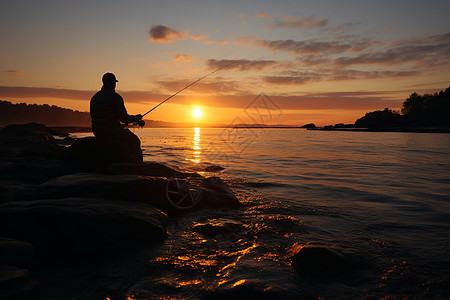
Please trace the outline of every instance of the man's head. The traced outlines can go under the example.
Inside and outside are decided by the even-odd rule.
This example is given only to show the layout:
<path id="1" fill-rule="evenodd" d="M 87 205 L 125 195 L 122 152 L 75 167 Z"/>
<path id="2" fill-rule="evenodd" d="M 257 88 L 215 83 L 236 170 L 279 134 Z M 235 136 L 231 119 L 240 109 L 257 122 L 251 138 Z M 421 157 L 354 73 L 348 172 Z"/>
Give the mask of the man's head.
<path id="1" fill-rule="evenodd" d="M 113 73 L 108 73 L 110 72 L 106 73 L 105 73 L 102 78 L 103 85 L 116 88 L 115 87 L 118 81 Z"/>

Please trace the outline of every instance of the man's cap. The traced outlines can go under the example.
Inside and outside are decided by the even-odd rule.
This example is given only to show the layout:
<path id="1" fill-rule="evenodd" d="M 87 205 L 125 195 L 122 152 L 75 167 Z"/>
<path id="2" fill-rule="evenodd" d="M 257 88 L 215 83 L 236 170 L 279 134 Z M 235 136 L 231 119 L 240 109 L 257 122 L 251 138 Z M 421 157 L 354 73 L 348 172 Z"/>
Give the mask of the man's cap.
<path id="1" fill-rule="evenodd" d="M 103 74 L 102 80 L 103 84 L 108 83 L 118 82 L 118 81 L 113 73 L 108 73 L 110 72 Z"/>

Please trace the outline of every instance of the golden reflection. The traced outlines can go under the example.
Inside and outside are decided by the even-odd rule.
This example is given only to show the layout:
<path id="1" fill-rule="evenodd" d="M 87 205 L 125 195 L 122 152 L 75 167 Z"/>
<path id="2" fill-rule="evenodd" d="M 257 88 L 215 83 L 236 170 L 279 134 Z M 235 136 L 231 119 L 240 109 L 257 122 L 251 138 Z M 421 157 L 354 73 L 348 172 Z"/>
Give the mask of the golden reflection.
<path id="1" fill-rule="evenodd" d="M 195 163 L 200 163 L 201 148 L 200 145 L 201 138 L 200 131 L 201 128 L 199 127 L 195 127 L 194 130 L 193 146 L 194 154 L 194 158 L 191 160 Z"/>

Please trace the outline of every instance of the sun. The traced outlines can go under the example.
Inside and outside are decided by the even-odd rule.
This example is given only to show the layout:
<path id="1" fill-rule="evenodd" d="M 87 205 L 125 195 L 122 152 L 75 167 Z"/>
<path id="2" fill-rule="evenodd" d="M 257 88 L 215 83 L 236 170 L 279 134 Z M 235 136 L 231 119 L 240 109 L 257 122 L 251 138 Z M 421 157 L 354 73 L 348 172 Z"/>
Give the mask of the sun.
<path id="1" fill-rule="evenodd" d="M 199 108 L 194 108 L 192 111 L 193 116 L 198 119 L 199 118 L 201 118 L 203 114 L 202 110 Z"/>

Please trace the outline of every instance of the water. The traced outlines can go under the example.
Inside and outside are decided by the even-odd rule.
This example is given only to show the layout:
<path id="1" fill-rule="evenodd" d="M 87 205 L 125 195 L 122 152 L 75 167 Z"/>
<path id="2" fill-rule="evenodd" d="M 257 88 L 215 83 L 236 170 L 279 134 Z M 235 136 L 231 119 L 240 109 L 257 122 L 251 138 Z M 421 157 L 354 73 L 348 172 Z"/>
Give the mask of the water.
<path id="1" fill-rule="evenodd" d="M 219 176 L 227 182 L 245 205 L 243 209 L 202 211 L 172 220 L 169 226 L 170 237 L 160 245 L 140 254 L 148 269 L 130 285 L 127 294 L 132 298 L 161 297 L 166 296 L 182 298 L 227 298 L 239 296 L 290 298 L 318 298 L 407 297 L 446 298 L 450 290 L 450 134 L 414 133 L 386 133 L 319 131 L 309 131 L 298 129 L 212 129 L 199 128 L 170 129 L 151 128 L 134 131 L 140 136 L 146 161 L 157 161 L 186 170 L 197 171 L 206 176 Z M 373 266 L 356 279 L 314 280 L 299 276 L 292 268 L 290 248 L 309 244 L 330 247 L 342 253 L 357 253 Z M 234 225 L 232 233 L 207 237 L 193 230 L 194 225 L 205 222 Z M 212 165 L 219 165 L 226 168 L 219 173 L 201 172 L 204 168 Z"/>

